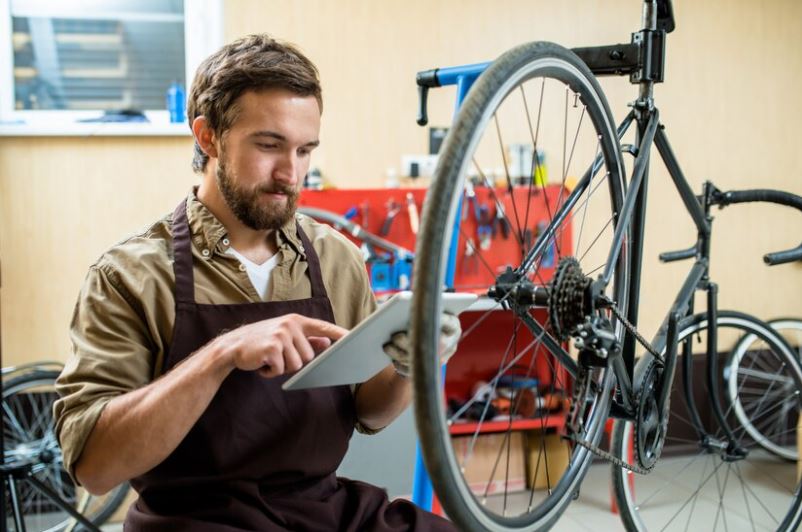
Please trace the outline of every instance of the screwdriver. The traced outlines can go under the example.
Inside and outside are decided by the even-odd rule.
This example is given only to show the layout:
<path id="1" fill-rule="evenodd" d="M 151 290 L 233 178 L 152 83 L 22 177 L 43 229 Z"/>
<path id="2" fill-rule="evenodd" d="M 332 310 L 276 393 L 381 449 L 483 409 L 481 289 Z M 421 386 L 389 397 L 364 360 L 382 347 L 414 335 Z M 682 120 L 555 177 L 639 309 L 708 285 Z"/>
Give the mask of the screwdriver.
<path id="1" fill-rule="evenodd" d="M 409 191 L 406 196 L 407 206 L 409 217 L 410 226 L 412 233 L 417 235 L 419 228 L 419 218 L 418 211 L 413 194 Z"/>

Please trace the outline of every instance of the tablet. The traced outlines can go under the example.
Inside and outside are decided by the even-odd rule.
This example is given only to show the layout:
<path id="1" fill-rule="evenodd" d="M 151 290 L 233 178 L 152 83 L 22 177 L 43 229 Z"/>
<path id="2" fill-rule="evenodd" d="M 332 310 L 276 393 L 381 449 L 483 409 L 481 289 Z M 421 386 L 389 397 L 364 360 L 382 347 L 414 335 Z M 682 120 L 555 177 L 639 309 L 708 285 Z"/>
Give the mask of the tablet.
<path id="1" fill-rule="evenodd" d="M 393 362 L 383 351 L 383 346 L 394 333 L 408 329 L 412 292 L 407 291 L 396 294 L 380 306 L 376 311 L 324 351 L 289 379 L 281 386 L 285 390 L 296 390 L 309 388 L 359 383 L 366 381 Z M 470 293 L 443 293 L 443 311 L 457 315 L 476 301 L 478 296 Z"/>

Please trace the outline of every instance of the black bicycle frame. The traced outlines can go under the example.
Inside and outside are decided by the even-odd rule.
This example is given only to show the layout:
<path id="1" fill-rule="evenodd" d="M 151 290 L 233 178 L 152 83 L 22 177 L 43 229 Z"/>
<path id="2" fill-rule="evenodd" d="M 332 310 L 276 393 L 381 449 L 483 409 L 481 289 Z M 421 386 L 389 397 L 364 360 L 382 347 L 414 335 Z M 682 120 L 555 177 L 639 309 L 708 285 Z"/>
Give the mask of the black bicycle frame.
<path id="1" fill-rule="evenodd" d="M 673 29 L 673 15 L 670 28 L 659 24 L 659 7 L 671 9 L 670 2 L 657 3 L 645 1 L 642 31 L 632 34 L 632 42 L 628 44 L 573 49 L 597 76 L 628 74 L 632 82 L 640 86 L 640 94 L 631 111 L 617 129 L 619 143 L 633 122 L 637 122 L 636 142 L 631 152 L 636 158 L 620 212 L 616 216 L 616 227 L 607 263 L 600 282 L 606 287 L 613 279 L 624 239 L 628 236 L 629 290 L 626 315 L 629 322 L 637 327 L 651 145 L 656 146 L 686 209 L 696 225 L 698 237 L 696 245 L 686 250 L 664 254 L 661 258 L 667 261 L 697 257 L 695 262 L 651 344 L 658 353 L 664 353 L 663 358 L 656 361 L 663 369 L 660 380 L 658 406 L 662 413 L 670 394 L 676 367 L 678 325 L 680 320 L 692 312 L 694 293 L 699 289 L 708 290 L 708 323 L 716 323 L 716 288 L 708 276 L 711 222 L 707 192 L 703 194 L 701 203 L 688 184 L 671 149 L 652 97 L 654 83 L 663 81 L 666 30 Z M 614 415 L 631 418 L 635 415 L 636 397 L 640 383 L 634 372 L 636 341 L 634 335 L 626 333 L 622 349 L 607 361 L 616 375 L 622 405 L 612 410 Z M 718 387 L 713 385 L 716 375 L 708 375 L 708 387 L 717 419 L 728 436 L 733 437 L 721 408 Z M 567 199 L 564 214 L 589 185 L 601 162 L 598 155 L 578 184 L 574 193 Z M 700 419 L 691 392 L 691 387 L 686 386 L 685 390 L 694 425 Z M 577 363 L 557 349 L 558 356 L 573 376 L 578 372 Z M 715 357 L 716 331 L 711 327 L 708 345 L 708 357 Z M 547 234 L 529 255 L 522 265 L 524 272 L 526 266 L 548 239 Z M 700 421 L 696 427 L 702 438 L 705 433 Z M 708 371 L 716 369 L 714 364 Z"/>

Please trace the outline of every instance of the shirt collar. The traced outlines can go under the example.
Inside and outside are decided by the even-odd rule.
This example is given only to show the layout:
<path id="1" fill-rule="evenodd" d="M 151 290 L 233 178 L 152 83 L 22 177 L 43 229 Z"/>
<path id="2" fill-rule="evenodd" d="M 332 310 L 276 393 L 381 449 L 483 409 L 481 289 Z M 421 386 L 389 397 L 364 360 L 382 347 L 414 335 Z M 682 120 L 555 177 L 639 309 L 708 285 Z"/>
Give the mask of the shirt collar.
<path id="1" fill-rule="evenodd" d="M 228 246 L 226 229 L 216 217 L 197 197 L 197 186 L 192 188 L 187 197 L 187 212 L 189 225 L 192 236 L 193 243 L 202 250 L 210 250 L 209 256 L 220 246 L 219 250 L 224 251 Z M 275 239 L 277 249 L 290 247 L 297 253 L 305 258 L 305 252 L 302 242 L 298 236 L 296 216 L 293 216 L 282 226 L 270 236 Z"/>

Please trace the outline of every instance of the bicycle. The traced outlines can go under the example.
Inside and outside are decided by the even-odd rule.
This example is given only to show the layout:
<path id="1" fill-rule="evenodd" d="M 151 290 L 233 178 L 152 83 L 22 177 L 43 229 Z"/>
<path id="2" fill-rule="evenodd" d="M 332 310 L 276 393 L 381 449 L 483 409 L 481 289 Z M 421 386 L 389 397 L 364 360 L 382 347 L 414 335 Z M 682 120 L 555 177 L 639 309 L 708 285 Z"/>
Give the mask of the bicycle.
<path id="1" fill-rule="evenodd" d="M 57 362 L 40 362 L 2 369 L 3 386 L 2 407 L 4 462 L 2 466 L 3 481 L 8 483 L 9 494 L 6 502 L 4 530 L 31 530 L 51 532 L 79 530 L 96 530 L 111 517 L 124 501 L 129 491 L 128 483 L 122 484 L 103 496 L 94 496 L 74 484 L 64 467 L 62 456 L 55 434 L 52 404 L 56 398 L 55 381 L 63 366 Z"/>
<path id="2" fill-rule="evenodd" d="M 796 426 L 794 422 L 797 414 L 793 409 L 794 401 L 792 397 L 787 397 L 789 384 L 775 377 L 772 367 L 772 358 L 768 357 L 760 339 L 753 335 L 745 335 L 739 339 L 730 354 L 724 369 L 724 377 L 727 397 L 739 422 L 749 434 L 752 439 L 764 448 L 782 458 L 796 462 L 799 458 L 799 452 L 794 444 L 793 433 L 790 429 Z M 779 318 L 766 322 L 782 336 L 794 350 L 797 359 L 802 360 L 802 320 L 795 318 Z M 758 416 L 753 415 L 760 409 L 760 400 L 771 392 L 775 409 L 763 412 Z"/>
<path id="3" fill-rule="evenodd" d="M 754 527 L 794 531 L 802 519 L 802 496 L 794 468 L 774 467 L 777 457 L 754 441 L 723 398 L 718 346 L 725 333 L 758 337 L 771 357 L 775 377 L 790 387 L 794 428 L 801 405 L 802 369 L 787 342 L 769 326 L 750 315 L 717 309 L 718 286 L 709 277 L 712 208 L 757 201 L 781 204 L 802 210 L 802 197 L 774 190 L 721 191 L 708 181 L 699 196 L 692 191 L 669 144 L 654 101 L 654 84 L 663 81 L 666 37 L 675 27 L 671 0 L 645 0 L 642 27 L 628 44 L 570 49 L 541 41 L 513 48 L 493 62 L 419 72 L 417 79 L 420 95 L 419 123 L 426 123 L 426 93 L 431 88 L 454 83 L 462 103 L 439 154 L 439 162 L 424 205 L 414 272 L 411 320 L 416 421 L 425 463 L 443 508 L 461 530 L 532 530 L 551 527 L 577 493 L 594 456 L 611 461 L 615 496 L 627 530 L 680 528 L 698 530 L 749 522 Z M 535 401 L 571 389 L 567 410 L 559 415 L 542 409 L 534 414 L 540 435 L 524 446 L 528 471 L 522 476 L 510 468 L 514 452 L 512 435 L 527 399 L 511 385 L 509 412 L 502 427 L 488 415 L 490 402 L 474 409 L 475 429 L 457 456 L 450 430 L 479 399 L 472 398 L 456 409 L 444 394 L 437 356 L 441 291 L 462 289 L 452 282 L 460 241 L 467 238 L 458 225 L 467 175 L 491 191 L 498 212 L 503 212 L 521 248 L 520 263 L 498 272 L 484 262 L 486 312 L 464 332 L 461 341 L 471 341 L 478 323 L 501 313 L 506 320 L 497 335 L 498 349 L 485 354 L 496 365 L 494 375 L 472 375 L 494 391 L 505 380 L 538 378 Z M 694 263 L 655 337 L 650 342 L 637 331 L 650 147 L 655 146 L 698 232 L 697 242 L 687 249 L 660 254 L 664 262 L 693 259 Z M 490 425 L 503 434 L 486 483 L 475 493 L 465 476 L 479 435 Z M 627 75 L 640 89 L 630 112 L 617 127 L 595 75 Z M 553 203 L 535 176 L 546 174 L 539 152 L 562 155 L 560 177 L 563 191 Z M 525 175 L 511 175 L 507 146 L 527 143 L 533 156 Z M 547 224 L 530 245 L 527 239 L 532 201 L 548 214 Z M 763 257 L 769 265 L 802 259 L 802 246 Z M 705 361 L 704 397 L 712 411 L 703 410 L 693 374 L 699 361 Z M 522 206 L 508 205 L 515 182 L 523 182 L 533 200 Z M 501 167 L 507 190 L 497 192 L 485 169 Z M 609 450 L 600 446 L 608 419 L 615 419 Z M 755 416 L 772 409 L 771 393 L 765 393 Z M 695 313 L 695 292 L 705 293 L 706 310 Z M 560 261 L 546 267 L 545 253 L 555 246 Z M 636 124 L 633 143 L 622 142 L 632 124 Z M 625 154 L 633 158 L 630 178 L 626 178 Z M 696 485 L 667 488 L 678 480 Z M 560 126 L 552 132 L 545 125 L 556 120 Z"/>

